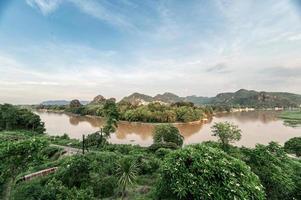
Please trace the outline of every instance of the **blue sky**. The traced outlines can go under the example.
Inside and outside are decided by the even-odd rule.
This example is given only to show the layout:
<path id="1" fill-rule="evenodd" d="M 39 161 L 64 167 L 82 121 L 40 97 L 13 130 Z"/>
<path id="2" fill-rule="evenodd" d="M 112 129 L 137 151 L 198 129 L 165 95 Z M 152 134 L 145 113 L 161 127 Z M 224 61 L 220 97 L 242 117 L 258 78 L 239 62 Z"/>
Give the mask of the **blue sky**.
<path id="1" fill-rule="evenodd" d="M 48 99 L 71 99 L 76 98 L 89 100 L 98 94 L 120 98 L 134 92 L 139 92 L 153 95 L 167 91 L 183 96 L 187 95 L 212 96 L 220 92 L 237 90 L 241 88 L 271 91 L 284 91 L 301 93 L 301 2 L 297 0 L 230 0 L 144 0 L 6 0 L 0 2 L 0 102 L 23 103 L 36 103 Z"/>

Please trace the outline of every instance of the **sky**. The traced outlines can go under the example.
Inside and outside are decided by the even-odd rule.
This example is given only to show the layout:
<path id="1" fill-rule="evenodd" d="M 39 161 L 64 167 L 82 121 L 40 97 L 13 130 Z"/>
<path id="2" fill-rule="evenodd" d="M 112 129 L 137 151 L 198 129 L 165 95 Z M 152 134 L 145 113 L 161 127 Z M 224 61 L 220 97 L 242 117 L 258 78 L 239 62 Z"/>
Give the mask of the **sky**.
<path id="1" fill-rule="evenodd" d="M 44 100 L 65 99 L 69 100 L 74 99 L 90 100 L 98 94 L 119 99 L 134 92 L 154 95 L 168 91 L 181 96 L 193 95 L 202 96 L 214 96 L 218 93 L 235 91 L 242 88 L 263 91 L 283 91 L 301 94 L 301 0 L 192 0 L 25 0 L 0 0 L 0 103 L 26 104 L 39 103 Z"/>

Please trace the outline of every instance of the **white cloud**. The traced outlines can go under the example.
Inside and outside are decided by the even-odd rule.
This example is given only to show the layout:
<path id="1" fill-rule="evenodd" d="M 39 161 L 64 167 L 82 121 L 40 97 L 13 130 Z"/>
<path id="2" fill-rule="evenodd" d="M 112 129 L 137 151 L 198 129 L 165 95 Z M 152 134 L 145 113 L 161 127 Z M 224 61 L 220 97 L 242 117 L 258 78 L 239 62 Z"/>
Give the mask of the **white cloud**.
<path id="1" fill-rule="evenodd" d="M 63 0 L 26 0 L 27 4 L 34 8 L 38 8 L 44 15 L 47 15 L 53 12 L 57 9 L 59 5 L 62 1 Z"/>

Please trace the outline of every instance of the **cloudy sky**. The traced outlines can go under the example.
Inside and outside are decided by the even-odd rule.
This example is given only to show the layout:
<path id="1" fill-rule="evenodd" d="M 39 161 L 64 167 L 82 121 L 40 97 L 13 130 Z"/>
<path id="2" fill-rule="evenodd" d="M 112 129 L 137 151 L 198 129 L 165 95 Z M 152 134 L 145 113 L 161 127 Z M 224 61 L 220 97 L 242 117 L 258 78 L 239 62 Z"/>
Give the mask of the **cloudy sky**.
<path id="1" fill-rule="evenodd" d="M 50 99 L 71 99 L 76 98 L 88 100 L 99 94 L 109 97 L 113 96 L 119 98 L 134 92 L 139 92 L 151 95 L 168 91 L 182 96 L 186 95 L 213 96 L 220 92 L 237 90 L 241 88 L 270 91 L 287 91 L 301 94 L 301 0 L 230 0 L 143 0 L 12 0 L 1 0 L 0 5 L 0 103 L 36 103 Z"/>

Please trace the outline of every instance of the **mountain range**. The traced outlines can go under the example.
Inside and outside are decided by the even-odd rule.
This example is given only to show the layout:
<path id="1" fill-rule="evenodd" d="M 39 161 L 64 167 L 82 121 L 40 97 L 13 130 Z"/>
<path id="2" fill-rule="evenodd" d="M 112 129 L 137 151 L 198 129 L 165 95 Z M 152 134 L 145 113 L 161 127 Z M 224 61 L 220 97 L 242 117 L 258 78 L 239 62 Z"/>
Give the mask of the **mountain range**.
<path id="1" fill-rule="evenodd" d="M 197 105 L 215 105 L 238 106 L 260 108 L 283 107 L 301 107 L 301 95 L 297 94 L 290 93 L 284 92 L 268 92 L 251 90 L 241 89 L 235 92 L 218 93 L 215 97 L 191 96 L 181 97 L 175 94 L 168 92 L 162 94 L 158 94 L 154 96 L 145 95 L 137 92 L 123 98 L 120 102 L 128 102 L 132 104 L 140 104 L 144 105 L 152 102 L 159 102 L 168 104 L 178 102 L 191 102 Z M 44 105 L 68 105 L 71 101 L 61 100 L 51 100 L 49 101 L 45 101 L 40 104 Z M 102 102 L 106 100 L 102 95 L 97 95 L 89 104 L 97 104 Z M 81 105 L 85 105 L 89 103 L 89 101 L 80 101 Z M 114 97 L 110 99 L 115 100 Z"/>
<path id="2" fill-rule="evenodd" d="M 222 105 L 237 106 L 260 107 L 300 107 L 301 103 L 301 95 L 297 94 L 290 93 L 284 92 L 269 92 L 241 89 L 235 92 L 220 93 L 214 97 L 191 96 L 181 97 L 174 94 L 168 92 L 154 96 L 154 97 L 143 94 L 138 93 L 134 93 L 128 96 L 123 98 L 121 101 L 129 102 L 133 104 L 146 104 L 152 102 L 174 103 L 177 102 L 191 102 L 197 105 Z"/>

